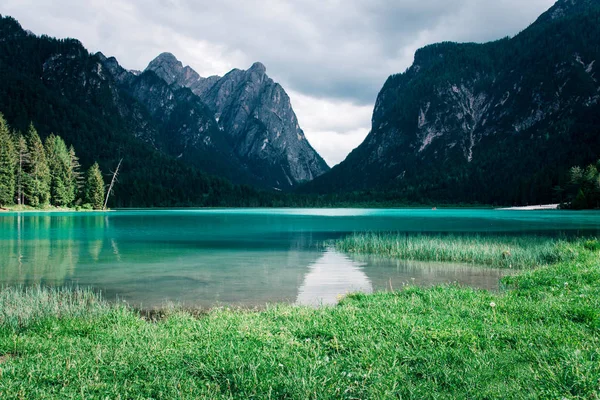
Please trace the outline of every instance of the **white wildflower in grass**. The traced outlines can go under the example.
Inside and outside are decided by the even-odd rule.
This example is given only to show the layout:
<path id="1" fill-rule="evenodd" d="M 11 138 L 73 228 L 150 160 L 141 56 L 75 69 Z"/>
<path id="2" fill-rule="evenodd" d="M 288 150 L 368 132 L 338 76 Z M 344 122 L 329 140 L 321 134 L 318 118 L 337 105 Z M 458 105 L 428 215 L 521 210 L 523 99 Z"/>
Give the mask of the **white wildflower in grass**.
<path id="1" fill-rule="evenodd" d="M 496 303 L 492 301 L 490 304 L 490 308 L 491 306 L 493 313 L 494 319 L 497 323 L 496 310 L 495 312 Z"/>

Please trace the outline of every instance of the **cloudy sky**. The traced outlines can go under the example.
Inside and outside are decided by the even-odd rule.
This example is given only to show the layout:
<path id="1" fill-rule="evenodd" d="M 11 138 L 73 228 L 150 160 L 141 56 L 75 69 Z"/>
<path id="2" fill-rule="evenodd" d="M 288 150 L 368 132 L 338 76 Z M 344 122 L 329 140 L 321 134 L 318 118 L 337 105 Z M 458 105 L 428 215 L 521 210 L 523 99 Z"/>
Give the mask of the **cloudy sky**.
<path id="1" fill-rule="evenodd" d="M 246 69 L 256 60 L 266 64 L 268 75 L 283 85 L 290 96 L 301 125 L 310 141 L 331 166 L 338 163 L 354 148 L 359 145 L 369 132 L 372 109 L 378 92 L 389 75 L 404 71 L 412 63 L 415 50 L 427 44 L 442 41 L 487 41 L 517 34 L 553 4 L 553 0 L 219 0 L 2 0 L 0 14 L 14 16 L 23 26 L 37 34 L 78 38 L 91 52 L 100 51 L 107 55 L 114 55 L 125 68 L 142 70 L 159 53 L 169 51 L 204 76 L 224 74 L 234 67 Z"/>

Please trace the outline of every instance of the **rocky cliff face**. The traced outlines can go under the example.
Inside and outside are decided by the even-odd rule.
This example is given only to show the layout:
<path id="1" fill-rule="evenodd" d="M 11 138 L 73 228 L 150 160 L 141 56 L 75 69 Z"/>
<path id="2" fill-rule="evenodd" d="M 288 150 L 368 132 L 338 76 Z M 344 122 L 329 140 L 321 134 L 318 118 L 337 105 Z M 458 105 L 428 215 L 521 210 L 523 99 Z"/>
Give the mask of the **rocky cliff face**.
<path id="1" fill-rule="evenodd" d="M 485 44 L 440 43 L 417 51 L 414 63 L 405 73 L 390 76 L 379 95 L 374 109 L 371 134 L 343 163 L 309 186 L 309 190 L 324 192 L 334 190 L 378 189 L 413 199 L 456 202 L 460 201 L 513 204 L 553 201 L 553 187 L 566 184 L 564 176 L 570 166 L 590 162 L 600 156 L 600 122 L 598 118 L 600 91 L 598 64 L 600 57 L 599 3 L 591 0 L 561 0 L 530 27 L 515 37 Z"/>
<path id="2" fill-rule="evenodd" d="M 104 67 L 116 80 L 121 90 L 128 94 L 144 107 L 158 127 L 150 132 L 144 125 L 136 136 L 151 144 L 156 149 L 185 162 L 196 166 L 210 173 L 226 177 L 238 183 L 256 183 L 260 181 L 252 176 L 234 153 L 218 126 L 211 111 L 201 100 L 188 89 L 173 86 L 152 72 L 132 73 L 122 68 L 114 57 L 107 58 L 99 52 L 97 56 Z M 124 118 L 139 119 L 137 113 L 124 110 Z"/>
<path id="3" fill-rule="evenodd" d="M 185 66 L 171 54 L 163 53 L 149 64 L 147 71 L 152 71 L 172 86 L 188 88 L 202 100 L 214 114 L 220 129 L 231 145 L 235 153 L 253 175 L 259 177 L 265 184 L 280 189 L 295 187 L 298 183 L 309 181 L 330 169 L 308 142 L 298 123 L 289 98 L 281 86 L 268 77 L 264 65 L 256 63 L 246 71 L 234 69 L 223 77 L 203 78 L 189 67 Z"/>

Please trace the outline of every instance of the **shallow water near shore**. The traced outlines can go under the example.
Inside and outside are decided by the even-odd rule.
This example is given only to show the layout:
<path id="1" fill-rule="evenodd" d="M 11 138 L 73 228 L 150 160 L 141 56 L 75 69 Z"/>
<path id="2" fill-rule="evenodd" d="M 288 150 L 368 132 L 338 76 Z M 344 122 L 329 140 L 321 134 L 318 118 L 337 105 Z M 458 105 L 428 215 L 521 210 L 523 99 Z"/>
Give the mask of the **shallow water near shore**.
<path id="1" fill-rule="evenodd" d="M 371 257 L 348 256 L 322 246 L 323 242 L 356 232 L 471 233 L 510 235 L 532 234 L 549 236 L 600 235 L 600 212 L 456 210 L 278 209 L 188 209 L 183 210 L 127 210 L 104 213 L 3 213 L 0 217 L 0 285 L 34 285 L 90 287 L 102 292 L 108 300 L 124 300 L 135 306 L 145 308 L 160 307 L 170 300 L 191 307 L 232 306 L 259 307 L 268 303 L 285 302 L 307 305 L 334 304 L 340 295 L 356 291 L 367 292 L 401 288 L 403 284 L 427 285 L 453 283 L 494 290 L 499 289 L 499 278 L 508 271 L 470 265 L 409 262 Z"/>

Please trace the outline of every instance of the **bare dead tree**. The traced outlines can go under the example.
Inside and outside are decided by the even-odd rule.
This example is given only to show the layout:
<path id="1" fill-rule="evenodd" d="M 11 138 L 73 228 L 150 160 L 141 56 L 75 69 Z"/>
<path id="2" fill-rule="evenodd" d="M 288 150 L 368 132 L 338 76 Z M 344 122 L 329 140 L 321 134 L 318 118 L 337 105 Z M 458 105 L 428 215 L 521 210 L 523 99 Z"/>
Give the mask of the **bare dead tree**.
<path id="1" fill-rule="evenodd" d="M 106 195 L 105 204 L 104 202 L 103 210 L 106 210 L 109 197 L 112 192 L 115 183 L 118 182 L 118 176 L 121 165 L 123 159 L 121 158 L 116 169 L 113 173 L 112 179 L 107 192 Z"/>

